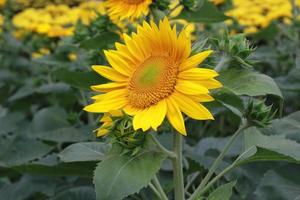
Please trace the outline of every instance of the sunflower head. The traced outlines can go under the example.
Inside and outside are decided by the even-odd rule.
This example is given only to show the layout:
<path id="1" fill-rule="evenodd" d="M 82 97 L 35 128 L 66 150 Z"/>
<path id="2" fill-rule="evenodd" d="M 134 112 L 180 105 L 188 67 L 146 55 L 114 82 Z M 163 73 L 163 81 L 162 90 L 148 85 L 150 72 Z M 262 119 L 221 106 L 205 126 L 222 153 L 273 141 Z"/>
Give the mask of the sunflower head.
<path id="1" fill-rule="evenodd" d="M 214 70 L 202 68 L 198 68 L 199 64 L 213 52 L 209 50 L 191 56 L 191 39 L 186 35 L 184 30 L 177 34 L 176 27 L 172 27 L 166 17 L 158 26 L 153 22 L 150 23 L 144 22 L 142 26 L 138 26 L 137 31 L 130 36 L 124 35 L 125 44 L 116 43 L 116 50 L 109 50 L 104 52 L 111 67 L 107 66 L 93 66 L 93 69 L 101 75 L 112 81 L 106 84 L 92 86 L 92 89 L 103 94 L 97 95 L 94 103 L 85 107 L 85 111 L 100 113 L 112 110 L 121 109 L 127 114 L 133 117 L 133 128 L 137 130 L 141 129 L 145 131 L 151 128 L 155 130 L 160 126 L 166 117 L 173 127 L 181 134 L 186 135 L 186 131 L 183 118 L 182 112 L 193 119 L 202 120 L 210 120 L 214 118 L 211 114 L 201 103 L 214 100 L 209 94 L 209 89 L 213 89 L 221 87 L 220 83 L 214 79 L 218 74 Z"/>
<path id="2" fill-rule="evenodd" d="M 121 21 L 125 19 L 134 20 L 140 17 L 145 16 L 149 13 L 149 7 L 152 2 L 152 0 L 107 0 L 106 6 L 107 8 L 108 14 L 112 20 L 113 21 Z"/>

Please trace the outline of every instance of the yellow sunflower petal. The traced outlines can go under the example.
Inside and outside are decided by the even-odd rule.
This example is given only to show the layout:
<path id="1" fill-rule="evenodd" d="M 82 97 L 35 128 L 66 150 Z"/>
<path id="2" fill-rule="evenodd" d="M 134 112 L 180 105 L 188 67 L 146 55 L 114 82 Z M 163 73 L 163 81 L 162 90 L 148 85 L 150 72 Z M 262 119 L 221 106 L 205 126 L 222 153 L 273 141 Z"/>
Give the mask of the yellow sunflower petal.
<path id="1" fill-rule="evenodd" d="M 102 76 L 112 81 L 121 82 L 127 81 L 128 77 L 125 76 L 117 72 L 117 71 L 110 67 L 98 65 L 94 65 L 93 64 L 92 69 Z"/>
<path id="2" fill-rule="evenodd" d="M 144 110 L 139 112 L 134 116 L 133 121 L 133 126 L 135 130 L 137 130 L 141 128 L 144 132 L 148 130 L 149 128 L 150 130 L 151 124 L 148 120 L 148 119 L 144 117 L 147 113 L 148 109 L 144 109 Z"/>
<path id="3" fill-rule="evenodd" d="M 197 66 L 205 60 L 213 51 L 212 50 L 209 50 L 202 52 L 190 57 L 183 62 L 180 66 L 180 71 L 184 71 L 195 67 Z"/>
<path id="4" fill-rule="evenodd" d="M 110 83 L 98 85 L 91 86 L 91 89 L 98 92 L 109 92 L 117 89 L 121 89 L 126 87 L 127 85 L 127 83 L 119 83 L 113 82 L 111 83 Z"/>
<path id="5" fill-rule="evenodd" d="M 128 90 L 126 89 L 118 89 L 111 91 L 104 94 L 98 95 L 93 97 L 94 100 L 95 98 L 95 102 L 97 102 L 109 99 L 113 99 L 126 96 L 126 95 L 128 92 Z"/>
<path id="6" fill-rule="evenodd" d="M 209 90 L 205 87 L 199 84 L 196 84 L 190 81 L 179 79 L 178 78 L 175 88 L 176 90 L 182 93 L 192 95 L 204 94 L 208 94 L 209 92 Z"/>
<path id="7" fill-rule="evenodd" d="M 114 99 L 102 100 L 104 101 L 94 103 L 89 105 L 84 108 L 85 111 L 96 113 L 100 113 L 109 112 L 110 110 L 114 110 L 123 108 L 128 102 L 129 101 L 125 98 L 116 98 L 118 99 Z"/>
<path id="8" fill-rule="evenodd" d="M 165 100 L 162 100 L 155 105 L 150 107 L 146 113 L 145 115 L 145 119 L 146 119 L 150 122 L 151 126 L 154 130 L 157 130 L 157 127 L 160 126 L 164 119 L 166 115 L 167 110 L 167 106 Z"/>
<path id="9" fill-rule="evenodd" d="M 214 79 L 205 79 L 207 80 L 202 80 L 192 81 L 197 84 L 202 85 L 209 89 L 215 89 L 219 88 L 223 86 L 220 82 Z"/>
<path id="10" fill-rule="evenodd" d="M 201 104 L 194 101 L 190 98 L 178 92 L 174 92 L 172 95 L 173 98 L 179 106 L 180 110 L 181 110 L 190 117 L 194 119 L 201 120 L 209 120 L 214 119 L 211 113 L 202 105 Z"/>
<path id="11" fill-rule="evenodd" d="M 132 116 L 138 114 L 136 113 L 140 112 L 140 109 L 135 108 L 130 105 L 126 105 L 123 109 L 125 113 Z"/>
<path id="12" fill-rule="evenodd" d="M 109 130 L 103 128 L 99 128 L 97 132 L 97 137 L 101 137 L 108 134 L 109 132 Z"/>
<path id="13" fill-rule="evenodd" d="M 186 136 L 187 135 L 186 131 L 183 117 L 178 105 L 176 103 L 172 98 L 173 97 L 170 97 L 166 99 L 167 107 L 167 116 L 168 120 L 175 129 L 181 134 Z"/>
<path id="14" fill-rule="evenodd" d="M 112 51 L 104 51 L 104 53 L 108 61 L 113 68 L 120 73 L 125 76 L 130 76 L 130 72 L 129 70 L 130 68 L 127 62 L 122 59 L 122 58 Z"/>
<path id="15" fill-rule="evenodd" d="M 178 74 L 178 78 L 189 80 L 201 80 L 206 79 L 213 78 L 219 75 L 218 74 L 216 71 L 210 69 L 202 68 L 192 68 L 181 72 Z"/>
<path id="16" fill-rule="evenodd" d="M 208 94 L 201 94 L 199 95 L 189 95 L 189 97 L 193 100 L 197 102 L 209 102 L 214 101 L 214 98 Z"/>

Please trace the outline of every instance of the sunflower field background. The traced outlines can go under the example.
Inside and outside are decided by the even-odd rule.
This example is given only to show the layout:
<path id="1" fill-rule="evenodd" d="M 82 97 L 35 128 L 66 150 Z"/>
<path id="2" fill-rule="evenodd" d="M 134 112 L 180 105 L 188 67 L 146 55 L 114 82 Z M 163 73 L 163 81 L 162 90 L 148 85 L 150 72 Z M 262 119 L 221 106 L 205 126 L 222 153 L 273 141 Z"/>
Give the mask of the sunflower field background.
<path id="1" fill-rule="evenodd" d="M 300 0 L 89 0 L 0 0 L 0 200 L 115 200 L 124 199 L 133 200 L 182 199 L 195 200 L 300 200 Z M 162 29 L 171 26 L 175 35 L 180 32 L 192 41 L 190 56 L 198 55 L 202 52 L 210 52 L 199 66 L 206 69 L 214 79 L 204 83 L 210 91 L 199 100 L 212 114 L 214 120 L 194 120 L 192 108 L 183 111 L 181 128 L 171 114 L 163 115 L 167 120 L 145 129 L 147 133 L 141 133 L 131 128 L 136 126 L 127 112 L 106 112 L 111 105 L 104 105 L 99 114 L 89 113 L 92 95 L 97 104 L 103 97 L 91 90 L 91 86 L 109 83 L 113 78 L 100 76 L 94 65 L 103 66 L 118 65 L 106 50 L 120 48 L 131 41 L 128 37 L 134 38 L 151 24 L 151 30 Z M 178 196 L 173 178 L 174 166 L 171 149 L 178 149 L 172 138 L 183 133 L 182 158 L 181 166 L 184 186 L 183 197 Z M 189 85 L 184 93 L 193 93 L 197 90 Z M 140 50 L 148 45 L 145 40 L 139 40 Z M 149 119 L 144 117 L 140 122 L 142 130 Z M 139 96 L 133 102 L 137 104 L 145 97 Z M 239 132 L 239 127 L 246 121 L 248 125 Z M 137 48 L 132 54 L 141 55 Z M 114 101 L 114 105 L 119 105 L 121 101 Z M 182 103 L 186 100 L 179 98 Z"/>

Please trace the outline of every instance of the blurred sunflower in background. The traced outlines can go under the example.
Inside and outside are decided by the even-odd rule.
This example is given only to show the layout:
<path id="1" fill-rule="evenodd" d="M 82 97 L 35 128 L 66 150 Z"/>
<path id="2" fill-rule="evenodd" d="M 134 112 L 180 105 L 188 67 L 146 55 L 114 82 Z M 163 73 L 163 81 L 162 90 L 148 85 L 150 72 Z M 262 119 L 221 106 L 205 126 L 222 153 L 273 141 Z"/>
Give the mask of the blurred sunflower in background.
<path id="1" fill-rule="evenodd" d="M 293 17 L 292 6 L 291 1 L 287 0 L 263 0 L 265 1 L 257 0 L 232 0 L 233 8 L 226 12 L 226 15 L 231 17 L 235 19 L 243 28 L 244 33 L 252 34 L 257 32 L 261 29 L 268 27 L 273 21 L 277 20 L 281 20 L 287 24 L 291 23 L 291 18 Z M 300 0 L 296 0 L 296 5 L 300 8 Z M 229 26 L 234 21 L 230 20 L 226 22 Z"/>
<path id="2" fill-rule="evenodd" d="M 186 131 L 182 111 L 193 119 L 202 120 L 209 120 L 213 119 L 212 114 L 200 103 L 205 102 L 213 101 L 213 99 L 209 94 L 209 89 L 213 89 L 221 87 L 221 83 L 214 79 L 218 74 L 213 70 L 201 68 L 196 68 L 213 52 L 209 50 L 191 56 L 191 39 L 186 34 L 184 30 L 177 35 L 176 28 L 171 26 L 166 17 L 158 26 L 152 22 L 149 24 L 145 21 L 142 26 L 138 26 L 137 33 L 133 33 L 131 37 L 124 33 L 125 44 L 116 43 L 116 50 L 110 50 L 104 52 L 109 63 L 113 67 L 103 66 L 93 66 L 92 68 L 101 75 L 114 82 L 100 85 L 92 86 L 92 90 L 105 93 L 93 97 L 96 102 L 83 108 L 88 112 L 103 113 L 118 109 L 123 109 L 126 114 L 133 116 L 133 126 L 135 130 L 141 129 L 145 131 L 151 128 L 155 130 L 161 125 L 166 115 L 168 120 L 179 133 L 186 135 Z"/>
<path id="3" fill-rule="evenodd" d="M 140 17 L 145 16 L 149 13 L 149 7 L 152 2 L 152 0 L 108 0 L 106 1 L 106 5 L 108 10 L 108 14 L 112 20 L 113 21 L 115 21 L 127 19 L 134 20 Z"/>
<path id="4" fill-rule="evenodd" d="M 32 8 L 26 9 L 13 17 L 13 23 L 17 30 L 21 30 L 40 34 L 46 35 L 49 37 L 59 37 L 70 36 L 74 33 L 77 22 L 81 21 L 84 25 L 88 25 L 99 15 L 104 15 L 105 13 L 104 2 L 99 2 L 92 1 L 88 2 L 84 2 L 75 7 L 71 7 L 65 4 L 54 5 L 56 4 L 48 5 L 43 8 Z"/>

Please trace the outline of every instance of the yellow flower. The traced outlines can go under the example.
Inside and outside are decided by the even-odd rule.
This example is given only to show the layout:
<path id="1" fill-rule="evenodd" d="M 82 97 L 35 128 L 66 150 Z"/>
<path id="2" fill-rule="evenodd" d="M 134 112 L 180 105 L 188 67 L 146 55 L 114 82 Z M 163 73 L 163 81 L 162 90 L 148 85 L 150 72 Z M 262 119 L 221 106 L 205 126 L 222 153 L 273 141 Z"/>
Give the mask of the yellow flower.
<path id="1" fill-rule="evenodd" d="M 216 5 L 219 5 L 225 2 L 225 0 L 209 0 Z"/>
<path id="2" fill-rule="evenodd" d="M 201 103 L 206 102 L 213 101 L 213 99 L 209 94 L 209 89 L 213 89 L 221 87 L 221 83 L 214 79 L 218 74 L 213 70 L 196 67 L 201 63 L 213 52 L 210 50 L 199 53 L 195 55 L 191 55 L 191 39 L 186 35 L 184 30 L 177 35 L 176 28 L 171 26 L 166 17 L 158 26 L 152 22 L 149 24 L 144 21 L 143 26 L 138 26 L 137 33 L 133 33 L 131 37 L 124 33 L 125 44 L 116 43 L 116 50 L 110 50 L 104 52 L 109 63 L 113 67 L 103 66 L 94 66 L 92 67 L 96 72 L 112 81 L 106 84 L 91 86 L 94 91 L 106 93 L 94 97 L 95 103 L 88 105 L 83 109 L 89 112 L 102 113 L 120 109 L 127 114 L 133 116 L 133 126 L 135 130 L 141 129 L 145 131 L 151 128 L 155 130 L 161 125 L 165 117 L 179 133 L 186 135 L 186 131 L 181 111 L 193 119 L 202 120 L 209 120 L 214 119 L 212 115 Z"/>
<path id="3" fill-rule="evenodd" d="M 4 18 L 1 14 L 0 16 L 0 28 L 3 24 L 4 22 Z M 2 30 L 1 28 L 0 31 Z"/>
<path id="4" fill-rule="evenodd" d="M 0 8 L 1 8 L 5 5 L 6 1 L 7 0 L 0 0 Z"/>
<path id="5" fill-rule="evenodd" d="M 193 34 L 195 31 L 196 27 L 194 23 L 191 23 L 183 19 L 171 19 L 170 22 L 173 26 L 173 24 L 177 24 L 182 26 L 186 29 L 184 29 L 189 37 L 190 35 L 193 40 L 194 38 Z M 183 8 L 184 7 L 180 5 L 179 6 L 180 2 L 179 0 L 172 0 L 169 7 L 169 9 L 173 11 L 170 13 L 170 17 L 175 18 L 180 14 Z"/>
<path id="6" fill-rule="evenodd" d="M 87 25 L 99 15 L 97 14 L 104 15 L 105 13 L 104 6 L 104 2 L 85 2 L 76 7 L 70 7 L 64 4 L 56 5 L 48 5 L 44 8 L 30 8 L 23 11 L 14 16 L 13 23 L 17 29 L 23 29 L 27 31 L 46 35 L 49 37 L 58 37 L 69 36 L 74 33 L 76 23 L 80 20 L 83 24 Z"/>
<path id="7" fill-rule="evenodd" d="M 271 22 L 275 20 L 282 20 L 284 23 L 289 24 L 292 17 L 292 5 L 290 0 L 263 0 L 265 1 L 259 0 L 232 0 L 233 8 L 225 13 L 231 17 L 236 19 L 238 23 L 244 27 L 244 32 L 252 34 L 258 31 L 263 28 L 265 28 L 270 25 Z M 300 0 L 296 1 L 297 6 L 300 6 Z"/>
<path id="8" fill-rule="evenodd" d="M 113 21 L 120 21 L 126 19 L 134 20 L 142 16 L 146 16 L 149 12 L 149 7 L 152 2 L 152 0 L 107 0 L 107 4 L 106 4 L 108 11 L 107 9 L 108 14 L 112 20 Z"/>
<path id="9" fill-rule="evenodd" d="M 68 54 L 68 57 L 70 61 L 76 61 L 77 59 L 77 54 L 75 53 L 72 53 Z"/>
<path id="10" fill-rule="evenodd" d="M 33 59 L 37 59 L 42 57 L 46 55 L 48 55 L 52 52 L 49 51 L 51 50 L 46 48 L 42 48 L 37 52 L 33 52 L 31 55 L 31 56 Z"/>

